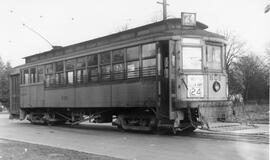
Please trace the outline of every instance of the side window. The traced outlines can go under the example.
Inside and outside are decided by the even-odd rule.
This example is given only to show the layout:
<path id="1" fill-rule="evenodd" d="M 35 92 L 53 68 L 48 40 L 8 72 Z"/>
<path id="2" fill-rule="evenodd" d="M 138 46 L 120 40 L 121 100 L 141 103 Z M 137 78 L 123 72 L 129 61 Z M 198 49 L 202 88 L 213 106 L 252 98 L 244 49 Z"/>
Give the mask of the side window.
<path id="1" fill-rule="evenodd" d="M 22 84 L 28 84 L 29 82 L 29 69 L 25 69 L 22 71 L 23 75 L 22 80 Z"/>
<path id="2" fill-rule="evenodd" d="M 222 56 L 221 50 L 221 46 L 215 46 L 207 45 L 206 50 L 206 60 L 208 69 L 213 70 L 221 70 L 222 65 L 221 60 L 222 62 L 221 58 L 222 60 L 221 54 Z"/>
<path id="3" fill-rule="evenodd" d="M 153 58 L 149 59 L 144 59 L 142 65 L 143 65 L 142 74 L 144 77 L 149 76 L 155 76 L 156 74 L 156 58 Z"/>
<path id="4" fill-rule="evenodd" d="M 143 77 L 154 76 L 156 75 L 156 47 L 155 43 L 152 43 L 148 44 L 142 45 L 142 75 Z"/>
<path id="5" fill-rule="evenodd" d="M 106 53 L 101 53 L 100 56 L 100 63 L 101 75 L 101 79 L 104 80 L 110 80 L 111 78 L 111 52 L 104 52 Z"/>
<path id="6" fill-rule="evenodd" d="M 63 61 L 58 61 L 60 62 L 56 62 L 55 65 L 55 71 L 58 72 L 63 72 L 64 70 L 64 66 Z"/>
<path id="7" fill-rule="evenodd" d="M 30 83 L 36 83 L 36 68 L 30 68 Z"/>
<path id="8" fill-rule="evenodd" d="M 45 65 L 45 72 L 46 70 L 45 74 L 52 74 L 53 72 L 53 64 L 49 64 Z"/>
<path id="9" fill-rule="evenodd" d="M 89 82 L 93 82 L 98 81 L 99 72 L 98 71 L 98 55 L 96 54 L 92 55 L 91 55 L 87 57 L 87 64 L 88 76 L 88 80 Z"/>
<path id="10" fill-rule="evenodd" d="M 58 61 L 60 62 L 56 62 L 55 65 L 55 81 L 56 85 L 63 85 L 65 84 L 64 75 L 64 62 L 62 61 Z"/>
<path id="11" fill-rule="evenodd" d="M 110 64 L 111 53 L 109 52 L 104 52 L 106 53 L 101 53 L 100 55 L 101 59 L 100 63 L 102 64 L 100 65 Z"/>
<path id="12" fill-rule="evenodd" d="M 116 50 L 112 52 L 113 73 L 113 79 L 124 79 L 124 73 L 125 69 L 124 64 L 124 57 L 125 49 L 118 49 L 120 50 Z"/>
<path id="13" fill-rule="evenodd" d="M 94 55 L 92 55 L 88 56 L 87 60 L 88 66 L 93 66 L 98 65 L 98 55 L 96 54 Z"/>
<path id="14" fill-rule="evenodd" d="M 46 87 L 49 87 L 53 85 L 55 81 L 55 77 L 53 73 L 53 64 L 49 64 L 45 65 L 45 77 Z"/>
<path id="15" fill-rule="evenodd" d="M 37 82 L 43 82 L 44 79 L 44 75 L 43 66 L 38 66 L 37 69 Z"/>
<path id="16" fill-rule="evenodd" d="M 156 55 L 156 47 L 155 43 L 152 43 L 148 44 L 142 45 L 142 58 L 153 57 L 157 56 Z"/>
<path id="17" fill-rule="evenodd" d="M 74 72 L 76 59 L 70 59 L 72 60 L 67 60 L 65 66 L 66 64 L 66 80 L 67 84 L 71 85 L 74 84 Z"/>
<path id="18" fill-rule="evenodd" d="M 87 74 L 85 66 L 86 68 L 86 57 L 79 57 L 81 58 L 77 58 L 76 67 L 76 79 L 77 77 L 76 81 L 78 84 L 82 84 L 87 82 Z"/>
<path id="19" fill-rule="evenodd" d="M 104 65 L 106 66 L 101 66 L 101 79 L 104 80 L 109 80 L 110 78 L 111 66 L 109 65 Z"/>
<path id="20" fill-rule="evenodd" d="M 139 77 L 139 46 L 137 46 L 133 47 L 127 48 L 126 54 L 127 68 L 127 78 L 135 78 Z"/>

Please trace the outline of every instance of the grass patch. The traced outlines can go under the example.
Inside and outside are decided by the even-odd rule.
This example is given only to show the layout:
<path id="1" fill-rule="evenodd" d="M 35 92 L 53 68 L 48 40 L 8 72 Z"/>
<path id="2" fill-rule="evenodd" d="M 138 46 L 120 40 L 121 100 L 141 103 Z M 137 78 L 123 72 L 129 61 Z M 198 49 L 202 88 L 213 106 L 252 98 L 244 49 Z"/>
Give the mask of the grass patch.
<path id="1" fill-rule="evenodd" d="M 231 119 L 235 122 L 241 122 L 250 121 L 254 123 L 260 123 L 269 124 L 269 105 L 267 104 L 246 104 L 244 105 L 236 105 L 233 107 L 234 111 L 234 116 L 232 113 Z"/>

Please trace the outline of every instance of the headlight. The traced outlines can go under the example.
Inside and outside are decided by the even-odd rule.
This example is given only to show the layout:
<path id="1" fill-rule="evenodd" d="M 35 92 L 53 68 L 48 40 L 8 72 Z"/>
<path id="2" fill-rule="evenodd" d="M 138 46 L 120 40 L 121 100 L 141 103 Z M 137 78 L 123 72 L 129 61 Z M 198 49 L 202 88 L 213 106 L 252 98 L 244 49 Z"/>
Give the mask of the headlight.
<path id="1" fill-rule="evenodd" d="M 221 86 L 219 82 L 215 81 L 213 84 L 213 89 L 216 93 L 217 92 L 220 90 Z"/>

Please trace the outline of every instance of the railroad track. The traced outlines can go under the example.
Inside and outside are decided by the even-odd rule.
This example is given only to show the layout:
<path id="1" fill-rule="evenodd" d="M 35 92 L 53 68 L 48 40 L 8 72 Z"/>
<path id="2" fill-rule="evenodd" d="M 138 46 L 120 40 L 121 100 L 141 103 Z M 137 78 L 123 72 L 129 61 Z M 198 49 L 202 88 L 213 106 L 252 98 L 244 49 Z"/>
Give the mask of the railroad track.
<path id="1" fill-rule="evenodd" d="M 184 133 L 180 133 L 175 135 L 171 132 L 157 133 L 152 133 L 140 131 L 141 132 L 135 131 L 125 131 L 126 133 L 124 134 L 150 134 L 162 136 L 166 137 L 171 136 L 177 138 L 187 137 L 194 138 L 200 138 L 217 140 L 232 141 L 248 142 L 252 143 L 261 144 L 269 144 L 269 135 L 265 134 L 240 134 L 225 132 L 203 132 L 199 130 L 197 130 L 193 133 L 189 134 Z M 93 124 L 81 124 L 74 126 L 66 125 L 56 126 L 59 127 L 70 128 L 86 130 L 91 129 L 89 130 L 101 131 L 124 132 L 119 130 L 115 127 L 110 125 L 103 125 L 97 124 L 99 125 Z"/>
<path id="2" fill-rule="evenodd" d="M 219 140 L 224 140 L 229 141 L 227 140 L 234 141 L 249 142 L 253 143 L 264 144 L 269 144 L 269 135 L 265 134 L 237 134 L 231 133 L 213 132 L 208 132 L 210 133 L 204 132 L 200 132 L 198 131 L 191 135 L 188 135 L 195 138 L 203 138 Z"/>

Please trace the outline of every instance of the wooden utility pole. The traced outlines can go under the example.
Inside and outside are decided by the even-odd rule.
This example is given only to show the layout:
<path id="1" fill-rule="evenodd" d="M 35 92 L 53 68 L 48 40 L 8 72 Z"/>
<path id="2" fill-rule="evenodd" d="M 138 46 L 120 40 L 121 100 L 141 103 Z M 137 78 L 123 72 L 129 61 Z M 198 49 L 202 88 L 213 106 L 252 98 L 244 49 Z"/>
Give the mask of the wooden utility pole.
<path id="1" fill-rule="evenodd" d="M 163 0 L 163 2 L 157 2 L 158 4 L 162 4 L 163 6 L 163 20 L 166 20 L 167 18 L 167 6 L 170 4 L 167 4 L 166 0 Z"/>

